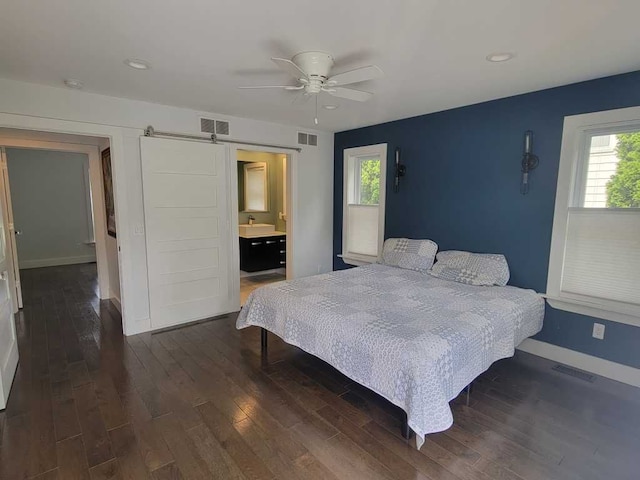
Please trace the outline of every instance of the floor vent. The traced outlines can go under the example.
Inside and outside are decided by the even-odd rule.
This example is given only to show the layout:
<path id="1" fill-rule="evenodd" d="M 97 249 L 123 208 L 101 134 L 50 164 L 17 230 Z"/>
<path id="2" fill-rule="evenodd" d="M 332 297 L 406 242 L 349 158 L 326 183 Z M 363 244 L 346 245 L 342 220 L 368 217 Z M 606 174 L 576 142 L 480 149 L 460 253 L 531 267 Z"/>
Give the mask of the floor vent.
<path id="1" fill-rule="evenodd" d="M 560 373 L 574 377 L 579 379 L 585 381 L 592 383 L 594 382 L 596 377 L 594 375 L 560 364 L 558 364 L 551 368 Z"/>

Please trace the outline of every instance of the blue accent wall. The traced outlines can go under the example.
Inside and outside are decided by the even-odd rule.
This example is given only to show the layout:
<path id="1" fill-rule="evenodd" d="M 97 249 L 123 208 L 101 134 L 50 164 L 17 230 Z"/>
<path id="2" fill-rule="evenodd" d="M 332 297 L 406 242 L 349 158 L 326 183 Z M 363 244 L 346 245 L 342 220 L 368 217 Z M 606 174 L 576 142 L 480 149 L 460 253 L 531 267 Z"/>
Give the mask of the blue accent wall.
<path id="1" fill-rule="evenodd" d="M 341 251 L 342 227 L 343 149 L 379 143 L 388 143 L 388 156 L 385 237 L 429 238 L 438 243 L 440 250 L 456 249 L 492 253 L 503 253 L 507 258 L 511 273 L 510 284 L 545 292 L 564 116 L 640 105 L 640 72 L 634 72 L 512 97 L 339 133 L 335 137 L 334 236 L 334 269 L 348 268 L 337 256 Z M 640 368 L 640 328 L 556 310 L 547 306 L 544 327 L 535 339 L 635 367 Z M 523 136 L 526 129 L 534 132 L 534 153 L 540 157 L 539 167 L 530 174 L 530 193 L 522 196 L 519 191 Z M 393 193 L 394 149 L 400 147 L 407 174 L 401 181 L 400 193 Z M 592 338 L 593 321 L 606 324 L 605 341 Z"/>

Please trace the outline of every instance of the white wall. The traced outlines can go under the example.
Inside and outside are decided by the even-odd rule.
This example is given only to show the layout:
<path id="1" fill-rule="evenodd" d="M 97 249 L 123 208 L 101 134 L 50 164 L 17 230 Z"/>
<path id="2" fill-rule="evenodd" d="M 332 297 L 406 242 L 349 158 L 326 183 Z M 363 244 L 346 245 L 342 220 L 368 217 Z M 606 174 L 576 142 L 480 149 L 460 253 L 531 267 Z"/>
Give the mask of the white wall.
<path id="1" fill-rule="evenodd" d="M 106 241 L 109 276 L 109 297 L 114 300 L 115 305 L 121 310 L 120 300 L 121 298 L 119 278 L 118 251 L 117 240 L 107 234 Z"/>
<path id="2" fill-rule="evenodd" d="M 87 185 L 88 158 L 87 154 L 41 150 L 8 148 L 6 149 L 15 227 L 23 233 L 17 237 L 18 261 L 20 269 L 93 262 L 96 260 L 95 246 L 87 244 L 91 240 L 93 227 L 90 221 Z"/>
<path id="3" fill-rule="evenodd" d="M 144 235 L 133 235 L 135 227 L 144 225 L 139 139 L 147 125 L 153 125 L 156 130 L 199 134 L 199 116 L 207 116 L 230 121 L 231 138 L 249 141 L 296 146 L 298 128 L 278 124 L 154 104 L 7 80 L 0 80 L 0 112 L 122 127 L 125 172 L 116 172 L 117 208 L 123 201 L 127 208 L 126 223 L 118 231 L 122 262 L 121 283 L 127 316 L 126 334 L 132 334 L 150 330 L 145 242 Z M 298 158 L 295 181 L 298 201 L 294 207 L 294 276 L 304 276 L 332 270 L 333 133 L 310 131 L 318 135 L 318 147 L 304 147 Z"/>

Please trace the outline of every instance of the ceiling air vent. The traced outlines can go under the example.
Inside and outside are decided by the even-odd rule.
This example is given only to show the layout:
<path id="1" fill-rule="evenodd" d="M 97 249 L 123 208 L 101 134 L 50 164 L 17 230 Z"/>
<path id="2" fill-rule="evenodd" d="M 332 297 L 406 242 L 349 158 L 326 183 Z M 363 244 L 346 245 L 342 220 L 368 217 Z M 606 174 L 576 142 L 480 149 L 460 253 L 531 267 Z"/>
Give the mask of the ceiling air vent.
<path id="1" fill-rule="evenodd" d="M 230 130 L 229 121 L 223 121 L 206 118 L 200 118 L 200 132 L 205 133 L 220 135 L 229 135 Z"/>
<path id="2" fill-rule="evenodd" d="M 200 121 L 200 131 L 203 133 L 211 133 L 211 134 L 215 133 L 215 120 L 205 118 L 201 118 Z"/>
<path id="3" fill-rule="evenodd" d="M 317 135 L 300 132 L 298 132 L 298 144 L 304 145 L 317 146 Z"/>
<path id="4" fill-rule="evenodd" d="M 216 129 L 215 133 L 218 135 L 229 135 L 229 122 L 227 121 L 222 121 L 216 120 L 215 123 L 215 129 Z"/>

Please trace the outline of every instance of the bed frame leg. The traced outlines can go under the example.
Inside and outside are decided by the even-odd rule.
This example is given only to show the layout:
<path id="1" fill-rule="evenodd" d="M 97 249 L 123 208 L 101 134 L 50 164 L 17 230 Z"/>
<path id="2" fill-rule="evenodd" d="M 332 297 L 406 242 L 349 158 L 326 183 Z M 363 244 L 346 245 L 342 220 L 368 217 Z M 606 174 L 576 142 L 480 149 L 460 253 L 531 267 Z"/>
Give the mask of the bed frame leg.
<path id="1" fill-rule="evenodd" d="M 401 427 L 401 434 L 404 439 L 408 440 L 412 437 L 413 433 L 411 429 L 408 424 L 407 417 L 406 413 L 403 412 L 403 421 Z"/>
<path id="2" fill-rule="evenodd" d="M 268 331 L 260 326 L 261 334 L 261 365 L 264 369 L 269 366 L 268 357 Z"/>
<path id="3" fill-rule="evenodd" d="M 268 334 L 267 330 L 261 327 L 261 352 L 263 356 L 267 356 L 268 346 Z"/>
<path id="4" fill-rule="evenodd" d="M 472 386 L 472 382 L 465 388 L 466 392 L 466 406 L 469 407 L 470 403 L 470 397 Z"/>

